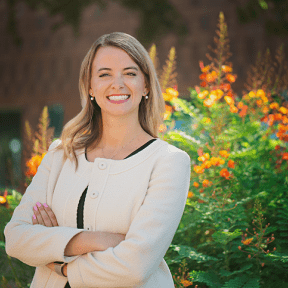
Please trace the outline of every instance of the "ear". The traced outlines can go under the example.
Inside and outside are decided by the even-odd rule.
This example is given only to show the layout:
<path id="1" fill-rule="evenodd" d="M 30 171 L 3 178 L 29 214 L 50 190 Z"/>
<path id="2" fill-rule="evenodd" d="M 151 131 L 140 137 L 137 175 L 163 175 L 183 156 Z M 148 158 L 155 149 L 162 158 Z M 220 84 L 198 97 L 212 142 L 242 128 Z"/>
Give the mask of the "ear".
<path id="1" fill-rule="evenodd" d="M 89 95 L 93 95 L 93 92 L 91 87 L 89 90 Z"/>
<path id="2" fill-rule="evenodd" d="M 144 95 L 142 96 L 146 96 L 149 92 L 149 90 L 146 86 L 144 90 Z"/>

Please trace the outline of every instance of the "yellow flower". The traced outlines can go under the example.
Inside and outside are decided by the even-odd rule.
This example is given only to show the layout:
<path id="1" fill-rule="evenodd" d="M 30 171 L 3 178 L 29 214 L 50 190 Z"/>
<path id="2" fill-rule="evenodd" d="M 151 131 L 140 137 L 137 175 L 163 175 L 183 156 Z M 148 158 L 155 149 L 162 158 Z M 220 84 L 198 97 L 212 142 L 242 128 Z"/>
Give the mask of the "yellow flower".
<path id="1" fill-rule="evenodd" d="M 268 98 L 267 97 L 263 97 L 262 99 L 264 103 L 268 103 Z"/>
<path id="2" fill-rule="evenodd" d="M 248 245 L 252 242 L 253 238 L 248 238 L 250 239 L 243 240 L 241 241 L 244 245 Z"/>
<path id="3" fill-rule="evenodd" d="M 219 150 L 219 154 L 223 157 L 226 158 L 228 158 L 230 154 L 225 150 L 221 150 L 220 152 Z"/>
<path id="4" fill-rule="evenodd" d="M 234 101 L 232 97 L 226 96 L 224 98 L 228 105 L 234 105 Z"/>
<path id="5" fill-rule="evenodd" d="M 265 92 L 263 91 L 265 90 L 259 89 L 258 89 L 256 93 L 256 97 L 260 98 L 258 97 L 262 98 L 266 96 Z"/>
<path id="6" fill-rule="evenodd" d="M 212 166 L 212 165 L 211 161 L 206 161 L 202 164 L 203 168 L 208 169 Z"/>
<path id="7" fill-rule="evenodd" d="M 200 166 L 195 166 L 194 169 L 195 172 L 199 174 L 200 174 L 204 173 L 204 169 Z"/>
<path id="8" fill-rule="evenodd" d="M 255 98 L 256 96 L 254 91 L 250 91 L 248 94 L 249 97 L 251 98 Z"/>
<path id="9" fill-rule="evenodd" d="M 210 66 L 208 65 L 206 66 L 202 69 L 203 74 L 204 73 L 206 73 L 210 70 Z"/>
<path id="10" fill-rule="evenodd" d="M 210 98 L 211 101 L 216 101 L 218 99 L 217 95 L 211 93 L 209 98 Z"/>
<path id="11" fill-rule="evenodd" d="M 193 284 L 194 283 L 188 280 L 181 280 L 181 284 L 185 287 L 187 287 Z"/>
<path id="12" fill-rule="evenodd" d="M 0 204 L 5 204 L 6 202 L 6 198 L 2 196 L 0 196 Z"/>
<path id="13" fill-rule="evenodd" d="M 204 91 L 198 94 L 198 98 L 203 99 L 209 94 L 209 91 L 208 90 L 204 90 Z"/>
<path id="14" fill-rule="evenodd" d="M 280 112 L 283 114 L 287 114 L 288 111 L 287 108 L 283 107 L 282 105 L 279 109 L 279 113 Z"/>
<path id="15" fill-rule="evenodd" d="M 178 97 L 179 93 L 178 91 L 173 88 L 167 88 L 166 91 L 167 94 L 171 95 L 172 98 L 174 98 Z"/>
<path id="16" fill-rule="evenodd" d="M 232 67 L 226 65 L 222 65 L 222 69 L 225 73 L 232 72 Z"/>

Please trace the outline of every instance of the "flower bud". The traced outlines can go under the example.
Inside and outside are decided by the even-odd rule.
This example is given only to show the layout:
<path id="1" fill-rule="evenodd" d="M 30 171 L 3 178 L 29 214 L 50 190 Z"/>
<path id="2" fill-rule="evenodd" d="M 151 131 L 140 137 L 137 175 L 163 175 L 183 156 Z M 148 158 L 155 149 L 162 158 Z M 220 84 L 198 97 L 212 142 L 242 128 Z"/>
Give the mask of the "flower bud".
<path id="1" fill-rule="evenodd" d="M 238 246 L 238 249 L 241 250 L 241 246 Z"/>
<path id="2" fill-rule="evenodd" d="M 251 255 L 249 253 L 248 258 L 251 258 Z"/>
<path id="3" fill-rule="evenodd" d="M 246 231 L 248 231 L 248 228 L 246 228 Z"/>
<path id="4" fill-rule="evenodd" d="M 247 237 L 247 233 L 243 236 Z"/>
<path id="5" fill-rule="evenodd" d="M 267 250 L 267 254 L 268 253 L 271 251 Z"/>
<path id="6" fill-rule="evenodd" d="M 273 250 L 276 251 L 276 247 L 275 246 Z"/>
<path id="7" fill-rule="evenodd" d="M 228 218 L 228 221 L 230 221 L 230 218 Z"/>
<path id="8" fill-rule="evenodd" d="M 262 263 L 261 266 L 264 267 L 265 263 Z"/>

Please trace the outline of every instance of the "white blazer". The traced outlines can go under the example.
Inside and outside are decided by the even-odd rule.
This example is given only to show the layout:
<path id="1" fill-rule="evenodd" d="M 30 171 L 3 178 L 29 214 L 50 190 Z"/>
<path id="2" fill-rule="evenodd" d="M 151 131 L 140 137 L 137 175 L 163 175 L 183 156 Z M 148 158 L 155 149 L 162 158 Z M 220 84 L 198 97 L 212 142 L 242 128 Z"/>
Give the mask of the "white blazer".
<path id="1" fill-rule="evenodd" d="M 159 138 L 144 149 L 127 159 L 117 160 L 97 158 L 92 162 L 87 162 L 83 149 L 75 151 L 80 164 L 75 174 L 75 163 L 67 159 L 62 167 L 63 150 L 57 151 L 51 150 L 60 143 L 59 139 L 53 142 L 38 168 L 37 172 L 22 198 L 20 203 L 16 208 L 10 221 L 4 229 L 6 253 L 30 266 L 37 267 L 30 288 L 63 288 L 68 280 L 71 288 L 82 287 L 105 287 L 174 288 L 173 278 L 164 257 L 172 241 L 181 219 L 185 206 L 190 185 L 190 177 L 191 167 L 189 154 Z M 88 231 L 103 231 L 126 234 L 125 240 L 115 247 L 111 247 L 104 251 L 97 251 L 70 257 L 64 256 L 65 247 L 72 238 L 83 230 Z M 32 224 L 33 207 L 37 202 L 46 203 L 50 207 L 56 216 L 59 227 L 48 227 Z M 84 190 L 89 185 L 84 206 L 84 229 L 77 229 L 77 209 L 80 198 Z M 56 261 L 62 261 L 68 263 L 67 268 L 68 278 L 59 275 L 44 265 Z"/>

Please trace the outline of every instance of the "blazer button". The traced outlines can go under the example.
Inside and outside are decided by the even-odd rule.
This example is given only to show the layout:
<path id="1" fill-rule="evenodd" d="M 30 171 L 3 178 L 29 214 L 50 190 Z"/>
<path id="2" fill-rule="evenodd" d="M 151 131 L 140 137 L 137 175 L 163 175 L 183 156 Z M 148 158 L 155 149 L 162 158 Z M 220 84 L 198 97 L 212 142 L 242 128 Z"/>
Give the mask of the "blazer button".
<path id="1" fill-rule="evenodd" d="M 93 199 L 98 197 L 99 193 L 97 191 L 93 191 L 90 193 L 90 197 L 93 198 Z"/>
<path id="2" fill-rule="evenodd" d="M 99 169 L 103 170 L 106 169 L 107 165 L 106 162 L 102 161 L 103 162 L 99 162 L 98 165 Z"/>
<path id="3" fill-rule="evenodd" d="M 90 225 L 86 227 L 86 230 L 91 231 L 92 231 L 92 226 Z"/>

